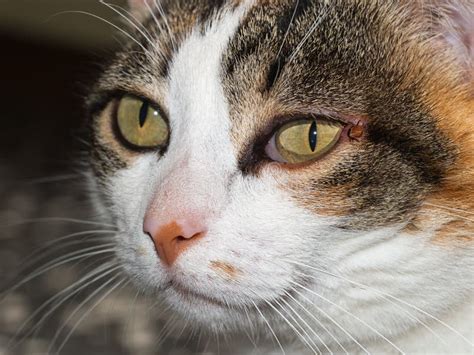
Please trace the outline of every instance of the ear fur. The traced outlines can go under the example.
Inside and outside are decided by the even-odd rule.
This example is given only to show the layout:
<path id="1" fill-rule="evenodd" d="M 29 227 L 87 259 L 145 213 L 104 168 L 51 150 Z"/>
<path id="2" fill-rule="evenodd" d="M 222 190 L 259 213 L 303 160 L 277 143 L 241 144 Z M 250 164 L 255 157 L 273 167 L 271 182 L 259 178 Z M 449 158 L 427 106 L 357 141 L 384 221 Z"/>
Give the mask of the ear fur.
<path id="1" fill-rule="evenodd" d="M 430 7 L 431 13 L 431 19 L 435 36 L 440 35 L 438 40 L 441 40 L 443 46 L 452 53 L 458 63 L 468 81 L 474 83 L 474 0 L 435 0 Z"/>
<path id="2" fill-rule="evenodd" d="M 150 13 L 150 9 L 154 9 L 160 2 L 160 0 L 128 0 L 128 4 L 131 11 L 137 18 L 142 19 L 146 18 Z"/>

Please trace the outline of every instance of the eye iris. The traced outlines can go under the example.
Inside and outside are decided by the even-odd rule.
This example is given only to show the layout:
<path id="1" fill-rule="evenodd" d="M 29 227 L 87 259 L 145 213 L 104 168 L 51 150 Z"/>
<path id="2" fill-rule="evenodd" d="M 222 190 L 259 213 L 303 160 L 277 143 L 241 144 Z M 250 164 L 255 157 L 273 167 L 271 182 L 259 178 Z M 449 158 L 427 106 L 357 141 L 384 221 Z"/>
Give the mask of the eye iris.
<path id="1" fill-rule="evenodd" d="M 128 95 L 122 98 L 119 104 L 117 115 L 117 121 L 119 130 L 122 137 L 134 147 L 149 148 L 153 148 L 163 146 L 167 143 L 170 133 L 168 125 L 158 109 L 150 102 L 133 96 Z"/>
<path id="2" fill-rule="evenodd" d="M 273 145 L 277 152 L 271 150 L 272 145 L 269 146 L 267 153 L 273 160 L 292 164 L 296 164 L 317 159 L 331 150 L 338 141 L 343 128 L 342 124 L 330 120 L 318 119 L 302 119 L 293 121 L 280 128 L 274 137 L 274 143 L 268 143 Z"/>
<path id="3" fill-rule="evenodd" d="M 313 121 L 310 127 L 309 132 L 309 141 L 312 152 L 315 152 L 317 146 L 318 136 L 317 124 L 316 121 Z"/>

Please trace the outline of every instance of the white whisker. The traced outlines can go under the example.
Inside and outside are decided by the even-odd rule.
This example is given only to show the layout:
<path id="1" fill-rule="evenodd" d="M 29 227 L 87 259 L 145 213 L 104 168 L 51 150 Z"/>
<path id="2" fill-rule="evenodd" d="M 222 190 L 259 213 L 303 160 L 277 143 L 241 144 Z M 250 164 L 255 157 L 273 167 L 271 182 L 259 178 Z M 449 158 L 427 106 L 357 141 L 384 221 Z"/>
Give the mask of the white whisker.
<path id="1" fill-rule="evenodd" d="M 263 314 L 257 305 L 253 300 L 250 300 L 257 311 L 262 318 L 269 329 L 273 337 L 276 341 L 283 355 L 286 355 L 285 351 L 279 339 L 271 326 L 269 322 Z"/>
<path id="2" fill-rule="evenodd" d="M 306 339 L 296 328 L 277 308 L 270 302 L 266 300 L 264 300 L 266 304 L 276 312 L 291 329 L 295 332 L 299 339 L 301 339 L 308 347 L 314 354 L 317 354 L 316 350 L 311 346 Z"/>
<path id="3" fill-rule="evenodd" d="M 171 29 L 170 25 L 163 8 L 161 4 L 156 0 L 154 0 L 155 7 L 157 8 L 160 15 L 164 22 L 166 27 L 174 50 L 176 51 L 177 49 L 176 37 L 172 30 Z"/>
<path id="4" fill-rule="evenodd" d="M 474 212 L 472 212 L 462 209 L 450 207 L 444 206 L 426 202 L 425 202 L 422 204 L 429 206 L 437 208 L 455 212 L 459 212 L 464 213 L 470 215 L 474 215 Z"/>
<path id="5" fill-rule="evenodd" d="M 347 354 L 347 352 L 344 348 L 338 341 L 328 330 L 314 315 L 310 312 L 298 301 L 290 294 L 290 293 L 286 292 L 285 293 L 289 298 L 303 309 L 303 311 L 307 314 L 312 318 L 317 321 L 318 325 L 320 325 L 343 349 Z M 331 350 L 323 340 L 307 323 L 307 322 L 303 320 L 306 325 L 310 330 L 318 339 L 328 351 L 329 353 L 334 354 Z M 296 314 L 298 313 L 287 303 L 288 307 Z M 299 314 L 298 317 L 300 317 Z"/>
<path id="6" fill-rule="evenodd" d="M 56 259 L 49 263 L 38 271 L 34 272 L 27 276 L 22 280 L 6 291 L 0 296 L 0 300 L 4 299 L 7 295 L 16 290 L 23 285 L 40 276 L 47 272 L 57 268 L 63 265 L 82 259 L 86 259 L 95 256 L 115 252 L 115 248 L 104 249 L 100 250 L 105 246 L 98 246 L 100 247 L 87 248 L 93 250 L 99 250 L 94 252 L 84 253 L 85 249 L 78 252 L 68 254 L 65 256 Z M 114 244 L 110 244 L 109 246 L 114 246 Z M 75 257 L 71 257 L 72 254 Z"/>
<path id="7" fill-rule="evenodd" d="M 448 324 L 418 307 L 411 304 L 392 295 L 369 286 L 350 280 L 342 276 L 308 265 L 298 262 L 292 260 L 288 260 L 288 261 L 300 266 L 309 268 L 313 270 L 318 271 L 327 275 L 335 277 L 345 281 L 349 283 L 372 291 L 378 294 L 385 299 L 387 298 L 393 300 L 391 303 L 394 304 L 393 301 L 398 302 L 410 308 L 423 314 L 433 320 L 444 326 L 465 340 L 469 344 L 474 347 L 474 344 L 471 342 L 463 335 Z M 427 325 L 416 317 L 412 315 L 414 319 L 419 321 L 423 325 L 434 335 L 441 341 L 445 343 L 443 339 Z"/>
<path id="8" fill-rule="evenodd" d="M 324 8 L 323 10 L 323 14 L 319 15 L 318 19 L 317 19 L 303 38 L 294 51 L 290 57 L 288 64 L 291 63 L 310 37 L 314 32 L 322 21 L 326 17 L 327 13 L 324 13 Z M 325 3 L 325 9 L 327 5 Z"/>
<path id="9" fill-rule="evenodd" d="M 122 284 L 124 283 L 126 279 L 123 279 L 118 282 L 109 290 L 92 306 L 83 314 L 70 330 L 58 348 L 56 354 L 59 354 L 64 346 L 67 342 L 77 327 L 96 307 L 112 293 Z M 57 340 L 60 333 L 68 321 L 88 302 L 99 293 L 119 276 L 119 274 L 108 281 L 91 294 L 85 301 L 80 304 L 64 323 L 64 326 L 59 329 L 52 341 L 49 349 L 47 353 L 51 352 L 52 348 Z"/>
<path id="10" fill-rule="evenodd" d="M 69 299 L 84 289 L 120 268 L 120 266 L 116 266 L 116 262 L 109 262 L 101 267 L 97 268 L 89 273 L 78 281 L 58 293 L 42 304 L 29 318 L 24 321 L 17 331 L 13 339 L 15 339 L 29 323 L 39 315 L 45 308 L 54 303 L 50 310 L 43 315 L 36 323 L 34 327 L 20 339 L 20 342 L 31 334 L 36 332 L 49 317 L 53 313 L 63 304 Z M 100 276 L 94 277 L 99 274 Z M 58 299 L 59 302 L 55 303 Z"/>
<path id="11" fill-rule="evenodd" d="M 153 42 L 151 38 L 151 34 L 148 31 L 131 13 L 117 5 L 110 4 L 103 0 L 99 0 L 99 4 L 100 3 L 105 6 L 117 14 L 122 18 L 141 34 L 146 40 L 150 45 L 154 47 Z M 119 10 L 123 11 L 129 16 L 127 16 Z M 119 8 L 120 10 L 116 9 Z"/>
<path id="12" fill-rule="evenodd" d="M 65 223 L 70 223 L 87 225 L 102 226 L 102 227 L 115 228 L 116 226 L 109 224 L 73 218 L 53 217 L 48 217 L 44 218 L 25 219 L 20 222 L 17 222 L 5 225 L 1 225 L 0 228 L 6 228 L 11 227 L 22 226 L 26 224 L 41 223 L 48 223 L 52 222 Z"/>
<path id="13" fill-rule="evenodd" d="M 389 344 L 400 353 L 404 354 L 405 352 L 401 350 L 398 346 L 372 326 L 366 322 L 350 312 L 343 307 L 331 301 L 325 297 L 321 295 L 294 281 L 289 281 L 294 285 L 303 289 L 330 304 L 337 308 L 348 315 L 362 324 L 372 331 Z"/>
<path id="14" fill-rule="evenodd" d="M 300 297 L 314 307 L 338 328 L 345 334 L 359 347 L 367 354 L 371 354 L 370 353 L 361 343 L 357 341 L 353 335 L 348 332 L 345 328 L 326 312 L 318 306 L 314 304 L 311 300 L 304 295 L 295 288 L 292 288 L 292 291 L 299 295 Z M 341 344 L 340 346 L 345 350 L 345 349 Z M 337 341 L 338 345 L 339 344 L 341 343 Z"/>
<path id="15" fill-rule="evenodd" d="M 85 242 L 89 242 L 106 239 L 102 236 L 92 237 L 84 239 L 64 242 L 65 240 L 77 237 L 99 234 L 97 235 L 103 234 L 105 235 L 118 233 L 116 231 L 108 230 L 89 230 L 91 231 L 86 231 L 69 234 L 63 237 L 58 238 L 51 241 L 47 243 L 43 246 L 26 257 L 24 259 L 20 264 L 22 265 L 22 269 L 26 269 L 26 268 L 40 260 L 45 257 L 44 253 L 50 252 L 52 247 L 57 248 L 55 251 L 74 245 L 80 244 Z M 54 245 L 60 243 L 60 245 Z"/>
<path id="16" fill-rule="evenodd" d="M 317 349 L 312 349 L 315 350 L 317 354 L 321 354 L 321 352 L 319 348 L 310 335 L 306 330 L 291 313 L 295 314 L 298 318 L 316 337 L 321 343 L 323 341 L 322 340 L 319 336 L 305 320 L 295 310 L 289 303 L 283 299 L 280 300 L 292 311 L 292 313 L 287 310 L 283 307 L 283 306 L 279 301 L 275 301 L 280 307 L 283 310 L 288 314 L 296 325 L 298 327 L 299 327 L 306 337 L 307 337 L 308 341 Z"/>
<path id="17" fill-rule="evenodd" d="M 97 15 L 84 11 L 78 10 L 75 10 L 71 11 L 64 11 L 56 14 L 51 17 L 53 17 L 65 14 L 80 14 L 92 17 L 101 21 L 102 21 L 117 30 L 131 40 L 136 44 L 144 51 L 143 53 L 149 58 L 153 58 L 151 54 L 146 47 L 142 44 L 134 37 L 126 31 L 109 21 Z"/>

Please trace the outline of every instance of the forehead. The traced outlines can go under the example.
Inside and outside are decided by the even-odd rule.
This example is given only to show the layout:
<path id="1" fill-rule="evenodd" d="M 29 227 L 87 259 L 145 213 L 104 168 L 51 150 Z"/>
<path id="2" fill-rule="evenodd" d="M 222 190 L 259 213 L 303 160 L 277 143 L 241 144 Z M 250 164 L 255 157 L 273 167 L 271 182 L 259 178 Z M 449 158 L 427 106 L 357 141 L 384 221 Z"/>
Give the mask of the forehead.
<path id="1" fill-rule="evenodd" d="M 258 0 L 236 1 L 174 0 L 165 2 L 150 15 L 144 25 L 150 35 L 121 52 L 100 82 L 99 91 L 120 90 L 139 94 L 162 102 L 170 80 L 170 68 L 192 35 L 208 36 L 210 27 L 220 26 L 227 29 L 226 23 L 231 22 L 237 9 L 246 8 L 227 36 L 221 36 L 217 45 L 208 41 L 209 48 L 195 46 L 195 50 L 218 52 L 218 61 L 202 61 L 196 64 L 193 53 L 188 53 L 185 59 L 195 72 L 205 73 L 210 65 L 217 71 L 228 106 L 232 140 L 243 162 L 246 154 L 277 117 L 326 112 L 369 120 L 374 140 L 383 140 L 398 150 L 411 151 L 422 148 L 427 154 L 415 154 L 416 165 L 425 164 L 428 170 L 427 179 L 436 179 L 444 168 L 444 161 L 431 159 L 446 150 L 446 142 L 440 139 L 433 119 L 422 101 L 427 83 L 422 82 L 430 71 L 432 60 L 413 43 L 414 35 L 419 28 L 411 23 L 404 6 L 397 2 L 386 2 L 375 0 L 299 0 Z"/>
<path id="2" fill-rule="evenodd" d="M 237 165 L 243 173 L 253 172 L 251 165 L 259 159 L 252 155 L 278 119 L 317 113 L 329 113 L 367 122 L 366 140 L 358 145 L 348 145 L 343 153 L 333 154 L 323 163 L 310 165 L 304 170 L 292 171 L 293 186 L 285 186 L 299 200 L 311 205 L 322 198 L 315 193 L 331 189 L 344 198 L 348 197 L 353 213 L 365 213 L 360 220 L 367 224 L 371 217 L 377 223 L 397 220 L 401 214 L 417 205 L 425 192 L 440 182 L 455 157 L 455 150 L 449 137 L 438 129 L 438 115 L 427 102 L 427 98 L 434 97 L 439 101 L 450 100 L 446 94 L 456 83 L 435 79 L 443 72 L 441 54 L 436 56 L 423 45 L 424 33 L 401 1 L 363 0 L 281 0 L 212 1 L 196 0 L 167 0 L 143 23 L 148 35 L 136 33 L 136 40 L 118 54 L 116 59 L 99 81 L 91 101 L 106 104 L 110 98 L 106 93 L 134 93 L 156 101 L 170 117 L 171 125 L 192 126 L 202 133 L 192 141 L 204 148 L 215 146 L 209 143 L 220 133 L 222 147 L 229 143 L 229 133 Z M 109 162 L 117 158 L 117 151 L 98 132 L 96 159 Z M 107 168 L 107 176 L 118 170 Z M 199 93 L 205 94 L 205 100 L 199 99 Z M 447 97 L 436 96 L 438 91 Z"/>
<path id="3" fill-rule="evenodd" d="M 219 45 L 226 48 L 220 52 L 219 64 L 220 78 L 232 111 L 231 119 L 242 122 L 243 117 L 251 117 L 255 124 L 265 124 L 265 119 L 277 112 L 284 114 L 297 108 L 318 107 L 352 115 L 366 115 L 368 106 L 378 98 L 382 86 L 387 97 L 393 97 L 393 91 L 398 90 L 410 69 L 410 64 L 396 58 L 396 52 L 407 51 L 401 44 L 410 34 L 407 28 L 405 37 L 395 30 L 401 27 L 394 14 L 400 11 L 400 6 L 373 1 L 278 0 L 218 1 L 190 0 L 163 1 L 159 8 L 149 15 L 144 25 L 148 35 L 136 34 L 137 41 L 132 41 L 128 47 L 118 55 L 117 59 L 104 76 L 99 88 L 105 91 L 116 89 L 147 94 L 153 99 L 157 92 L 167 90 L 164 86 L 170 75 L 169 68 L 192 33 L 201 32 L 204 36 L 212 24 L 229 22 L 233 12 L 238 8 L 246 7 L 246 13 L 240 17 L 238 26 Z M 194 60 L 190 54 L 189 63 Z M 257 107 L 261 112 L 254 112 Z"/>

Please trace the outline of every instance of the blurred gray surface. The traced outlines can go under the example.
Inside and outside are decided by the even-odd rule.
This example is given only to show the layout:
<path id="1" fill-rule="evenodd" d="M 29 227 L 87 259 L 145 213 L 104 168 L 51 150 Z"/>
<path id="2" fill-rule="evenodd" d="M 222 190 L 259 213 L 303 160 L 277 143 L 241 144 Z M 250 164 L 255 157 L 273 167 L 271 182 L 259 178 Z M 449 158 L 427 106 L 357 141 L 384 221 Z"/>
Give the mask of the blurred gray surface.
<path id="1" fill-rule="evenodd" d="M 0 0 L 0 31 L 6 33 L 27 38 L 42 43 L 52 43 L 62 46 L 78 49 L 101 48 L 105 46 L 115 45 L 114 35 L 116 31 L 104 21 L 110 21 L 120 26 L 123 22 L 119 16 L 97 0 Z M 119 6 L 121 11 L 126 11 L 126 0 L 107 0 L 106 2 Z M 103 17 L 102 21 L 93 16 Z M 73 13 L 79 11 L 85 13 Z"/>
<path id="2" fill-rule="evenodd" d="M 118 290 L 102 302 L 85 318 L 79 322 L 101 295 L 86 303 L 71 317 L 77 307 L 106 281 L 97 282 L 64 302 L 60 307 L 50 312 L 61 300 L 60 296 L 23 327 L 24 322 L 46 302 L 63 291 L 95 266 L 105 262 L 98 257 L 65 263 L 27 282 L 7 294 L 2 293 L 44 265 L 66 255 L 95 245 L 91 240 L 95 234 L 78 236 L 69 240 L 84 243 L 67 246 L 63 243 L 48 246 L 51 241 L 71 234 L 98 228 L 94 226 L 44 218 L 74 218 L 87 220 L 96 219 L 89 208 L 82 179 L 77 172 L 78 152 L 85 147 L 81 142 L 85 132 L 82 102 L 88 87 L 93 81 L 98 66 L 119 42 L 112 27 L 89 15 L 74 13 L 57 14 L 63 11 L 85 11 L 123 26 L 118 16 L 95 0 L 0 0 L 0 43 L 2 47 L 0 58 L 0 128 L 0 355 L 21 354 L 46 354 L 57 331 L 64 327 L 55 345 L 60 345 L 70 332 L 74 330 L 60 353 L 69 355 L 82 354 L 187 354 L 171 337 L 164 348 L 158 352 L 158 339 L 163 326 L 157 319 L 160 312 L 152 309 L 153 302 L 137 296 L 136 291 L 129 287 Z M 34 258 L 31 254 L 46 246 L 41 259 L 30 265 Z M 49 313 L 40 325 L 39 320 Z M 122 5 L 123 1 L 110 1 Z"/>

